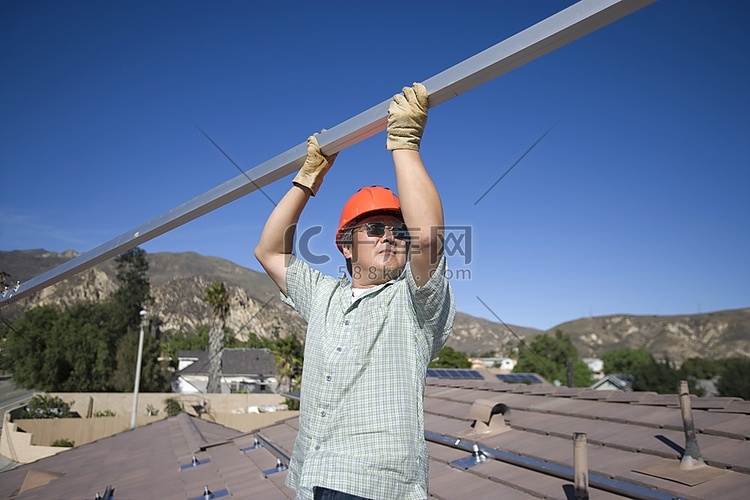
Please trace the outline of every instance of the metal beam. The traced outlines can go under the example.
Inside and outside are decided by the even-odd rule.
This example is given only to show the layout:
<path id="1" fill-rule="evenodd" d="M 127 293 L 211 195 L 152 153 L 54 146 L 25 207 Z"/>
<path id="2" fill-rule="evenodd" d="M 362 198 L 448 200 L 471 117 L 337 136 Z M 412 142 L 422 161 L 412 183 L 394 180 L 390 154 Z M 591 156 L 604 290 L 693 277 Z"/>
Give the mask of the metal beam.
<path id="1" fill-rule="evenodd" d="M 575 468 L 561 465 L 527 456 L 470 442 L 455 436 L 451 436 L 425 431 L 424 435 L 426 440 L 456 449 L 460 449 L 473 454 L 461 460 L 456 466 L 463 467 L 474 462 L 478 464 L 487 459 L 492 459 L 547 475 L 574 482 L 575 478 Z M 627 498 L 646 500 L 683 500 L 679 496 L 647 486 L 598 474 L 589 474 L 590 487 L 617 494 Z"/>
<path id="2" fill-rule="evenodd" d="M 430 95 L 429 106 L 433 107 L 569 43 L 654 2 L 656 0 L 583 0 L 478 54 L 424 81 Z M 304 161 L 307 146 L 304 142 L 281 154 L 181 205 L 27 282 L 5 291 L 0 299 L 0 307 L 22 298 L 98 264 L 240 198 L 298 170 Z M 318 139 L 324 154 L 333 154 L 385 130 L 389 99 L 322 133 Z"/>

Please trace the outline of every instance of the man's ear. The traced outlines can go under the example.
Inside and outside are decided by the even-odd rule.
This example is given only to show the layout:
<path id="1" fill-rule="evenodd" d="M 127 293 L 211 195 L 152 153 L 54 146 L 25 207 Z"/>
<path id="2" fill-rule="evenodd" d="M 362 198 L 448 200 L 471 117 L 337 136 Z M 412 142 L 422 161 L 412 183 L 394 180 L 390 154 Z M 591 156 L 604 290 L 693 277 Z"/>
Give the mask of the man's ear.
<path id="1" fill-rule="evenodd" d="M 347 259 L 348 260 L 352 258 L 352 246 L 347 244 L 341 246 L 342 252 L 346 260 Z"/>

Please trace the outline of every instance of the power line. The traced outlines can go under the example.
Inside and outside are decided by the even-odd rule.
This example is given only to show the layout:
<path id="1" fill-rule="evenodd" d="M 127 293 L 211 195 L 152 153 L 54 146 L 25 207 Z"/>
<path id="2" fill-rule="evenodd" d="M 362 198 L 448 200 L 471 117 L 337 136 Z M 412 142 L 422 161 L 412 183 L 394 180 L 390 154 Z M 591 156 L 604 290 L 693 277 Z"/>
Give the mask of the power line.
<path id="1" fill-rule="evenodd" d="M 555 370 L 556 368 L 549 359 L 540 356 L 526 344 L 524 340 L 509 327 L 479 296 L 475 297 L 480 301 L 501 324 L 524 346 L 541 364 L 546 366 Z"/>

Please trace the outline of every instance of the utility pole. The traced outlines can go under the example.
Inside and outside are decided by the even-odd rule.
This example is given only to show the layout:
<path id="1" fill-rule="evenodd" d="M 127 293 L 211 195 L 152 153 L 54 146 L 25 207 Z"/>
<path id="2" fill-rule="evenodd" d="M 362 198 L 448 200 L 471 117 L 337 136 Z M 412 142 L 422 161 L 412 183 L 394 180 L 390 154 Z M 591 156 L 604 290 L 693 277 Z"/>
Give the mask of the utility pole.
<path id="1" fill-rule="evenodd" d="M 142 355 L 144 339 L 144 322 L 147 311 L 141 309 L 140 314 L 141 319 L 140 324 L 140 329 L 135 376 L 134 389 L 133 403 L 130 428 L 134 429 L 136 425 L 137 410 L 139 393 L 140 378 L 142 363 Z"/>

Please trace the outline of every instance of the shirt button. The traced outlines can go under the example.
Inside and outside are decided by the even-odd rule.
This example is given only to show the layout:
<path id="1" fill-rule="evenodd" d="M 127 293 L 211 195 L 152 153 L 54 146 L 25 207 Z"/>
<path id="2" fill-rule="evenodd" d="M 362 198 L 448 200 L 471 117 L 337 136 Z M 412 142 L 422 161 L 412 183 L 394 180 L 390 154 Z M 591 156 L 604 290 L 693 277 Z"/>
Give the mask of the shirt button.
<path id="1" fill-rule="evenodd" d="M 325 417 L 326 416 L 326 412 L 325 411 L 321 411 L 321 417 Z"/>
<path id="2" fill-rule="evenodd" d="M 329 375 L 327 376 L 326 377 L 326 381 L 331 381 L 332 377 Z"/>
<path id="3" fill-rule="evenodd" d="M 342 350 L 342 348 L 341 347 L 337 347 L 336 350 L 337 352 L 341 352 Z"/>
<path id="4" fill-rule="evenodd" d="M 320 445 L 315 445 L 315 450 L 319 450 L 320 449 Z"/>
<path id="5" fill-rule="evenodd" d="M 349 325 L 350 323 L 350 319 L 349 321 L 348 319 L 344 321 L 345 326 L 346 325 Z"/>

